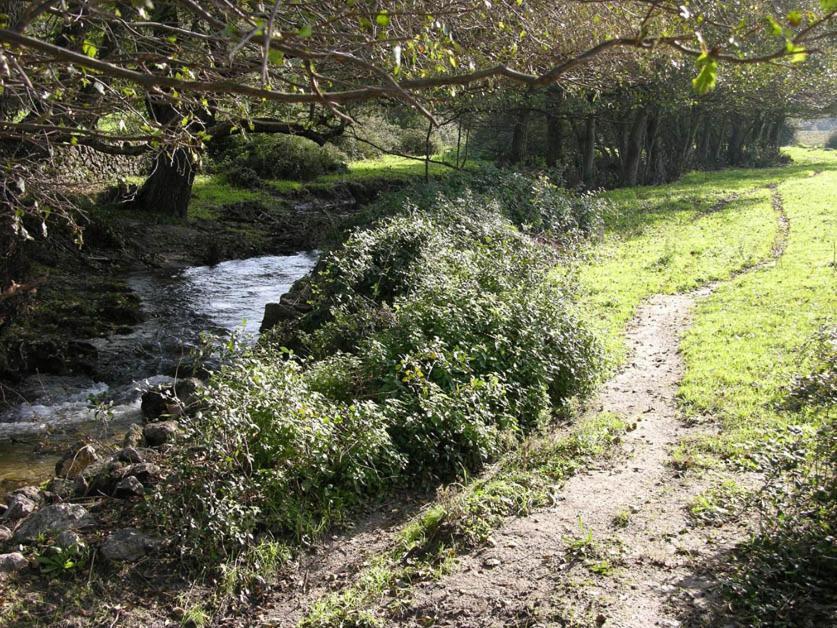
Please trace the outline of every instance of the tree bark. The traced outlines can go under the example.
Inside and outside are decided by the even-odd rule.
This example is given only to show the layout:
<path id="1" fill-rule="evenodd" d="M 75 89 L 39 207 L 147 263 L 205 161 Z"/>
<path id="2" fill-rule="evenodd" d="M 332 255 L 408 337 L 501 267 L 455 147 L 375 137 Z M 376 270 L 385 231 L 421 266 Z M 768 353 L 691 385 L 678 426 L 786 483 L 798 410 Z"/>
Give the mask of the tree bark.
<path id="1" fill-rule="evenodd" d="M 547 110 L 546 120 L 547 124 L 547 133 L 545 151 L 545 156 L 546 165 L 550 167 L 554 167 L 561 161 L 563 145 L 563 136 L 562 121 L 560 116 L 563 100 L 563 90 L 556 86 L 553 86 L 548 89 L 546 94 Z"/>
<path id="2" fill-rule="evenodd" d="M 521 163 L 525 160 L 528 134 L 528 125 L 531 111 L 527 108 L 521 110 L 515 122 L 513 130 L 512 143 L 510 153 L 510 163 L 515 164 Z"/>
<path id="3" fill-rule="evenodd" d="M 582 159 L 582 179 L 584 183 L 588 188 L 593 186 L 595 175 L 594 169 L 595 161 L 596 135 L 596 120 L 595 115 L 591 114 L 585 119 L 584 139 L 584 143 Z"/>
<path id="4" fill-rule="evenodd" d="M 729 139 L 727 154 L 727 161 L 729 165 L 739 165 L 742 160 L 742 148 L 744 132 L 742 128 L 742 123 L 740 119 L 737 118 L 732 121 L 732 128 Z"/>
<path id="5" fill-rule="evenodd" d="M 648 113 L 646 109 L 641 109 L 636 112 L 628 137 L 626 149 L 623 164 L 623 183 L 628 186 L 633 186 L 637 185 L 642 152 L 648 117 Z"/>
<path id="6" fill-rule="evenodd" d="M 160 152 L 155 158 L 151 174 L 146 180 L 137 195 L 135 202 L 137 206 L 147 211 L 151 211 L 181 218 L 186 217 L 195 175 L 195 165 L 188 150 L 181 148 L 176 148 L 173 153 Z"/>

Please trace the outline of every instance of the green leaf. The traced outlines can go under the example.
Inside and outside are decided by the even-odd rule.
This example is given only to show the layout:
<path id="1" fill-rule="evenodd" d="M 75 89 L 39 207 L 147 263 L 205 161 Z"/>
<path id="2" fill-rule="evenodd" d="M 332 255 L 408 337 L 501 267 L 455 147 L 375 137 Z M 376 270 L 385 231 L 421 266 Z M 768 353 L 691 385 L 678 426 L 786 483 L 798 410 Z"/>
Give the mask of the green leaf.
<path id="1" fill-rule="evenodd" d="M 270 63 L 274 65 L 282 65 L 284 61 L 284 55 L 280 50 L 270 49 L 268 57 Z"/>
<path id="2" fill-rule="evenodd" d="M 377 14 L 375 20 L 378 25 L 382 27 L 387 27 L 390 23 L 390 18 L 387 11 L 383 10 Z"/>
<path id="3" fill-rule="evenodd" d="M 829 13 L 837 11 L 837 0 L 820 0 L 820 5 L 825 13 Z"/>
<path id="4" fill-rule="evenodd" d="M 89 57 L 94 58 L 96 57 L 98 50 L 97 46 L 89 40 L 85 39 L 82 45 L 82 49 L 83 53 Z"/>
<path id="5" fill-rule="evenodd" d="M 696 59 L 696 64 L 699 70 L 698 74 L 692 81 L 693 88 L 698 95 L 704 95 L 715 89 L 717 81 L 717 73 L 718 65 L 717 60 L 705 53 Z"/>
<path id="6" fill-rule="evenodd" d="M 791 25 L 795 27 L 799 25 L 802 21 L 803 17 L 801 12 L 797 10 L 792 10 L 787 15 L 787 20 Z"/>
<path id="7" fill-rule="evenodd" d="M 313 32 L 313 27 L 309 24 L 304 24 L 299 30 L 297 34 L 302 38 L 306 38 L 311 36 Z"/>
<path id="8" fill-rule="evenodd" d="M 786 50 L 789 54 L 791 58 L 791 63 L 799 63 L 804 62 L 807 58 L 807 53 L 805 47 L 801 45 L 798 45 L 789 40 L 786 43 Z"/>
<path id="9" fill-rule="evenodd" d="M 765 18 L 772 31 L 775 36 L 780 36 L 784 33 L 782 27 L 772 15 L 767 15 Z"/>

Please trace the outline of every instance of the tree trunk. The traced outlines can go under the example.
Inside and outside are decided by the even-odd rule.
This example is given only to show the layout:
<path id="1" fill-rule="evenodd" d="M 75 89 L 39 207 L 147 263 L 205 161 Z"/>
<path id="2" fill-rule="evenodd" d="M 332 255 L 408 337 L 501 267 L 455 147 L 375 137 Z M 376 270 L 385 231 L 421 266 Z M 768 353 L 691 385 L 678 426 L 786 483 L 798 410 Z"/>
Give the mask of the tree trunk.
<path id="1" fill-rule="evenodd" d="M 642 152 L 648 117 L 648 112 L 644 108 L 636 112 L 628 137 L 627 145 L 623 165 L 623 184 L 629 186 L 633 186 L 637 185 Z"/>
<path id="2" fill-rule="evenodd" d="M 740 119 L 736 119 L 732 121 L 732 128 L 729 140 L 727 154 L 727 160 L 729 165 L 739 165 L 742 160 L 742 151 L 743 137 L 744 133 Z"/>
<path id="3" fill-rule="evenodd" d="M 703 112 L 702 117 L 702 122 L 700 125 L 700 132 L 698 138 L 697 154 L 696 158 L 698 167 L 703 168 L 707 165 L 709 159 L 711 127 L 711 120 L 709 114 Z"/>
<path id="4" fill-rule="evenodd" d="M 596 119 L 594 115 L 590 113 L 585 120 L 584 139 L 584 143 L 582 159 L 582 179 L 584 183 L 588 188 L 593 186 L 595 174 L 594 170 L 595 158 L 596 136 Z"/>
<path id="5" fill-rule="evenodd" d="M 512 141 L 510 153 L 510 163 L 515 164 L 522 163 L 525 159 L 526 153 L 528 130 L 528 126 L 530 114 L 529 108 L 520 110 L 519 114 L 514 124 Z"/>
<path id="6" fill-rule="evenodd" d="M 724 144 L 724 140 L 726 136 L 726 118 L 723 118 L 714 134 L 713 140 L 711 144 L 709 158 L 711 166 L 717 168 L 723 166 L 722 155 Z"/>
<path id="7" fill-rule="evenodd" d="M 648 115 L 648 121 L 646 129 L 645 150 L 646 158 L 642 181 L 646 184 L 656 184 L 656 170 L 658 157 L 658 153 L 660 149 L 660 139 L 658 135 L 659 121 L 659 113 L 655 112 Z"/>
<path id="8" fill-rule="evenodd" d="M 152 171 L 137 194 L 135 204 L 144 210 L 182 218 L 186 218 L 193 183 L 195 175 L 195 167 L 190 154 L 186 149 L 178 148 L 173 153 L 161 152 L 155 158 Z"/>
<path id="9" fill-rule="evenodd" d="M 545 157 L 546 165 L 550 167 L 556 166 L 561 160 L 563 144 L 563 136 L 562 121 L 560 117 L 561 108 L 563 101 L 563 90 L 554 86 L 548 89 L 546 94 L 547 110 L 547 132 L 545 152 Z"/>
<path id="10" fill-rule="evenodd" d="M 689 167 L 695 147 L 695 143 L 698 126 L 697 112 L 693 109 L 689 113 L 686 132 L 680 148 L 678 159 L 670 178 L 672 180 L 680 177 L 683 173 Z"/>

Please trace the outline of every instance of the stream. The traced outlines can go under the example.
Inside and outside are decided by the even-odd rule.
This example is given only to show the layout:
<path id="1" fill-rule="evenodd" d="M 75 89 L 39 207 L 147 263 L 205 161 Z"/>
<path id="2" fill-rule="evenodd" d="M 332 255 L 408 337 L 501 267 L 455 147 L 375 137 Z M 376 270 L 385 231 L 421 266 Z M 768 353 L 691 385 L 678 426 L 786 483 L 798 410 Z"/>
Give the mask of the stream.
<path id="1" fill-rule="evenodd" d="M 41 375 L 31 376 L 20 385 L 19 392 L 26 400 L 0 413 L 0 492 L 26 484 L 37 484 L 52 476 L 54 466 L 67 446 L 87 436 L 117 440 L 130 423 L 141 422 L 140 399 L 143 389 L 172 381 L 172 376 L 189 361 L 201 342 L 201 334 L 223 340 L 235 331 L 247 342 L 256 339 L 266 303 L 275 302 L 299 279 L 311 272 L 318 259 L 318 251 L 282 256 L 265 256 L 223 262 L 213 266 L 192 267 L 172 274 L 141 272 L 127 277 L 128 286 L 140 297 L 145 317 L 130 333 L 89 340 L 98 350 L 97 377 Z"/>

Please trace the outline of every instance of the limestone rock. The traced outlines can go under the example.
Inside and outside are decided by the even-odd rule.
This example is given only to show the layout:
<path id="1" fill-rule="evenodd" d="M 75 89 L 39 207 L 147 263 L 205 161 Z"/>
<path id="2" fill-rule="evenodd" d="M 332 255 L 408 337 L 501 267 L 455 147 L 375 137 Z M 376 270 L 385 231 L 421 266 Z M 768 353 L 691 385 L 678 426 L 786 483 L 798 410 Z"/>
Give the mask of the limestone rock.
<path id="1" fill-rule="evenodd" d="M 126 465 L 112 457 L 111 459 L 101 460 L 89 466 L 80 474 L 76 480 L 76 494 L 81 495 L 111 495 L 116 485 L 124 476 L 123 470 Z"/>
<path id="2" fill-rule="evenodd" d="M 103 556 L 110 561 L 119 562 L 133 562 L 145 556 L 155 550 L 160 545 L 158 541 L 144 534 L 139 530 L 132 527 L 113 531 L 101 545 L 100 550 Z"/>
<path id="3" fill-rule="evenodd" d="M 115 488 L 115 496 L 120 498 L 139 497 L 143 496 L 145 492 L 143 485 L 135 476 L 129 476 L 120 481 Z"/>
<path id="4" fill-rule="evenodd" d="M 80 547 L 84 546 L 84 542 L 81 536 L 76 532 L 72 530 L 66 530 L 58 535 L 56 539 L 56 546 L 66 549 L 75 546 Z"/>
<path id="5" fill-rule="evenodd" d="M 295 308 L 283 303 L 266 303 L 263 318 L 260 327 L 260 331 L 263 332 L 273 328 L 282 321 L 292 320 L 298 317 L 299 313 Z"/>
<path id="6" fill-rule="evenodd" d="M 134 477 L 144 486 L 150 486 L 155 484 L 160 481 L 162 474 L 160 467 L 152 463 L 145 462 L 132 465 L 125 467 L 122 473 L 122 478 Z"/>
<path id="7" fill-rule="evenodd" d="M 16 520 L 23 519 L 31 515 L 37 509 L 37 504 L 27 497 L 21 494 L 12 494 L 7 503 L 7 508 L 2 517 L 6 520 Z"/>
<path id="8" fill-rule="evenodd" d="M 12 537 L 12 532 L 8 527 L 4 526 L 0 526 L 0 544 L 10 540 Z"/>
<path id="9" fill-rule="evenodd" d="M 130 464 L 139 463 L 144 462 L 144 457 L 134 446 L 128 446 L 119 451 L 115 456 L 117 460 Z"/>
<path id="10" fill-rule="evenodd" d="M 173 386 L 162 386 L 144 392 L 141 399 L 141 409 L 146 420 L 153 421 L 165 416 L 180 416 L 197 406 L 200 400 L 199 392 L 205 386 L 198 378 L 184 378 L 176 381 Z"/>
<path id="11" fill-rule="evenodd" d="M 178 424 L 174 421 L 162 421 L 164 422 L 150 423 L 146 425 L 143 431 L 144 437 L 147 444 L 152 447 L 159 446 L 172 441 L 175 437 L 178 431 Z"/>
<path id="12" fill-rule="evenodd" d="M 47 490 L 53 497 L 53 501 L 64 501 L 69 499 L 74 496 L 76 488 L 76 481 L 67 478 L 55 477 L 47 485 Z"/>
<path id="13" fill-rule="evenodd" d="M 27 568 L 29 563 L 25 557 L 19 552 L 12 552 L 14 553 L 0 554 L 0 574 L 7 574 L 21 571 Z"/>
<path id="14" fill-rule="evenodd" d="M 138 424 L 131 424 L 123 439 L 123 447 L 127 448 L 131 447 L 135 448 L 141 446 L 143 442 L 143 433 L 142 426 Z"/>
<path id="15" fill-rule="evenodd" d="M 53 537 L 66 530 L 75 530 L 90 526 L 95 524 L 95 520 L 85 508 L 77 504 L 54 504 L 39 510 L 26 519 L 16 531 L 13 538 L 16 542 L 25 543 L 32 542 L 41 537 Z"/>
<path id="16" fill-rule="evenodd" d="M 13 490 L 8 496 L 9 498 L 14 495 L 21 495 L 26 497 L 38 505 L 42 504 L 44 500 L 41 490 L 35 486 L 25 486 Z"/>
<path id="17" fill-rule="evenodd" d="M 90 465 L 99 460 L 99 456 L 91 445 L 84 445 L 84 446 L 67 451 L 62 458 L 56 465 L 55 470 L 55 476 L 73 479 L 77 477 Z"/>

